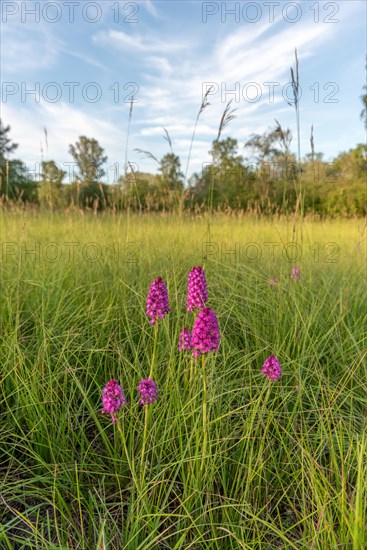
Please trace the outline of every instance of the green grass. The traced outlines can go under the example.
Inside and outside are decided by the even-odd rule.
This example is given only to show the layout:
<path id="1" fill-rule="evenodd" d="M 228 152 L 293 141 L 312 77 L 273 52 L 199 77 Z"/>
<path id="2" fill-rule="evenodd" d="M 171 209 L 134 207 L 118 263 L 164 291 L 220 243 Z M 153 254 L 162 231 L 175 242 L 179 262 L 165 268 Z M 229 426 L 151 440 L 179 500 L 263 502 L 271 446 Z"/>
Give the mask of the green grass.
<path id="1" fill-rule="evenodd" d="M 361 220 L 299 223 L 293 234 L 293 220 L 273 221 L 217 216 L 212 219 L 165 216 L 96 216 L 69 214 L 54 216 L 26 213 L 1 213 L 0 346 L 0 545 L 1 549 L 141 549 L 342 549 L 364 550 L 367 546 L 367 482 L 366 241 Z M 217 312 L 222 334 L 220 352 L 207 358 L 208 435 L 207 454 L 203 456 L 202 362 L 194 363 L 194 376 L 190 384 L 190 357 L 177 351 L 178 335 L 184 325 L 191 327 L 193 317 L 185 312 L 187 274 L 192 266 L 202 264 L 204 251 L 210 306 Z M 159 325 L 154 377 L 159 389 L 159 400 L 149 408 L 144 474 L 140 467 L 145 415 L 139 404 L 136 389 L 141 378 L 149 376 L 154 334 L 145 314 L 145 302 L 150 282 L 161 274 L 169 289 L 171 313 Z M 119 380 L 129 401 L 115 426 L 101 413 L 101 389 L 110 378 Z M 261 373 L 262 363 L 271 353 L 280 358 L 284 376 L 272 385 Z M 295 238 L 303 257 L 289 262 L 283 248 Z M 301 280 L 298 284 L 288 277 L 293 264 L 301 267 Z M 275 287 L 267 283 L 273 275 L 279 280 Z"/>

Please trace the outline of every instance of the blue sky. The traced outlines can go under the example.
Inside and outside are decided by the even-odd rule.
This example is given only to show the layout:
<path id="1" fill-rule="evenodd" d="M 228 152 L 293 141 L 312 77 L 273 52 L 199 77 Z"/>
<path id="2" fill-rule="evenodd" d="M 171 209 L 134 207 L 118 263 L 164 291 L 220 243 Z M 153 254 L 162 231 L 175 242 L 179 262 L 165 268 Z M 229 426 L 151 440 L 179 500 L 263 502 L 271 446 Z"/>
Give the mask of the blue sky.
<path id="1" fill-rule="evenodd" d="M 296 151 L 296 132 L 294 108 L 288 105 L 283 95 L 291 96 L 289 67 L 294 65 L 294 48 L 298 50 L 302 93 L 300 108 L 302 156 L 309 152 L 310 127 L 314 126 L 315 150 L 324 152 L 326 161 L 366 140 L 365 131 L 359 116 L 362 106 L 360 98 L 365 81 L 366 43 L 366 4 L 358 0 L 327 2 L 301 1 L 212 2 L 167 0 L 121 1 L 30 2 L 2 0 L 1 55 L 2 80 L 1 117 L 4 123 L 12 125 L 11 138 L 20 145 L 16 154 L 32 169 L 42 159 L 53 159 L 67 171 L 71 159 L 67 147 L 82 135 L 98 139 L 108 157 L 106 181 L 114 181 L 117 167 L 123 173 L 130 97 L 135 97 L 127 159 L 142 171 L 156 171 L 156 163 L 133 150 L 137 148 L 150 151 L 159 159 L 169 150 L 163 135 L 165 127 L 171 136 L 174 152 L 180 156 L 184 172 L 194 123 L 207 83 L 214 85 L 208 106 L 200 117 L 188 173 L 201 170 L 202 163 L 211 161 L 208 152 L 217 134 L 220 118 L 227 102 L 232 99 L 236 117 L 223 132 L 223 138 L 230 136 L 238 140 L 240 153 L 246 155 L 242 144 L 254 133 L 262 133 L 274 127 L 274 118 L 293 131 L 292 149 Z M 43 128 L 47 129 L 47 146 Z"/>

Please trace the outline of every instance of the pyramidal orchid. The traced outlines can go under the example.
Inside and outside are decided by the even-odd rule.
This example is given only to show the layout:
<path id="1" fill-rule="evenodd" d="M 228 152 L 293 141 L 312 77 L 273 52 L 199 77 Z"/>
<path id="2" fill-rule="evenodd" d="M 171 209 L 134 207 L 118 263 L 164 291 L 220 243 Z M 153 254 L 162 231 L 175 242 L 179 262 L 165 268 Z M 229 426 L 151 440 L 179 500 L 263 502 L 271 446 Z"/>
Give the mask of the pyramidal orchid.
<path id="1" fill-rule="evenodd" d="M 145 405 L 154 403 L 158 398 L 158 392 L 157 387 L 155 383 L 150 377 L 146 379 L 142 379 L 138 387 L 138 390 L 141 396 L 140 400 L 140 404 L 144 406 Z"/>
<path id="2" fill-rule="evenodd" d="M 261 372 L 271 381 L 275 381 L 281 377 L 282 372 L 280 363 L 277 357 L 273 355 L 270 355 L 265 361 Z"/>
<path id="3" fill-rule="evenodd" d="M 170 309 L 169 310 L 168 293 L 167 288 L 161 277 L 159 277 L 153 281 L 150 286 L 146 303 L 146 313 L 149 318 L 150 316 L 150 324 L 154 325 L 158 319 L 164 319 L 165 315 L 169 313 Z"/>
<path id="4" fill-rule="evenodd" d="M 192 335 L 189 329 L 185 328 L 180 332 L 179 338 L 179 342 L 178 347 L 179 351 L 188 351 L 192 349 Z"/>
<path id="5" fill-rule="evenodd" d="M 125 396 L 121 387 L 118 383 L 117 380 L 111 379 L 102 390 L 102 414 L 106 413 L 111 415 L 111 419 L 112 423 L 116 423 L 116 414 L 122 405 L 127 403 Z"/>
<path id="6" fill-rule="evenodd" d="M 208 295 L 206 279 L 204 269 L 201 267 L 193 267 L 188 275 L 188 281 L 187 302 L 186 307 L 187 311 L 192 311 L 196 309 L 203 308 L 208 300 Z"/>
<path id="7" fill-rule="evenodd" d="M 192 335 L 192 341 L 191 341 L 194 357 L 198 357 L 203 354 L 218 350 L 220 339 L 220 330 L 217 317 L 214 311 L 210 308 L 202 308 L 199 312 L 194 325 Z"/>
<path id="8" fill-rule="evenodd" d="M 300 280 L 300 268 L 296 266 L 292 268 L 291 273 L 291 277 L 294 281 L 299 282 Z"/>

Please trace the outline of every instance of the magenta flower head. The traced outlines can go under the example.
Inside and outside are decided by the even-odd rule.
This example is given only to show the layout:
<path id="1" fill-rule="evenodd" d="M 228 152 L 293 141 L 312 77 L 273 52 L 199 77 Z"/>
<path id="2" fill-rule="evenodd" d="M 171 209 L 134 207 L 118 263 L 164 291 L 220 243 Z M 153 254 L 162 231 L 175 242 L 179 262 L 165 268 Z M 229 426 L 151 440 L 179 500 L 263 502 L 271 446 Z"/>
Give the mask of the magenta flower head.
<path id="1" fill-rule="evenodd" d="M 111 419 L 112 423 L 116 423 L 116 414 L 120 407 L 127 402 L 122 389 L 116 380 L 111 379 L 102 390 L 102 404 L 103 406 L 102 413 L 107 413 L 111 415 Z"/>
<path id="2" fill-rule="evenodd" d="M 208 299 L 207 287 L 205 273 L 202 267 L 193 267 L 188 275 L 188 281 L 187 304 L 187 311 L 191 311 L 198 308 L 203 308 Z"/>
<path id="3" fill-rule="evenodd" d="M 138 390 L 141 396 L 140 403 L 142 405 L 151 404 L 155 402 L 158 398 L 158 391 L 155 383 L 152 379 L 149 378 L 141 380 L 141 381 L 138 387 Z"/>
<path id="4" fill-rule="evenodd" d="M 169 307 L 168 298 L 168 293 L 167 288 L 161 277 L 159 277 L 153 281 L 150 286 L 146 303 L 146 313 L 151 319 L 149 324 L 154 325 L 159 318 L 164 319 L 165 315 L 170 311 Z"/>
<path id="5" fill-rule="evenodd" d="M 187 351 L 192 349 L 192 336 L 190 330 L 186 328 L 184 328 L 180 333 L 179 339 L 179 343 L 178 347 L 179 351 Z"/>
<path id="6" fill-rule="evenodd" d="M 271 279 L 270 277 L 269 284 L 273 286 L 277 284 L 277 282 L 278 282 L 276 277 L 272 277 Z"/>
<path id="7" fill-rule="evenodd" d="M 300 278 L 300 268 L 296 266 L 297 267 L 293 267 L 291 271 L 291 276 L 294 281 L 299 282 Z"/>
<path id="8" fill-rule="evenodd" d="M 277 357 L 273 355 L 272 355 L 266 359 L 263 365 L 262 371 L 261 371 L 269 380 L 274 381 L 281 377 L 282 372 L 280 363 Z"/>
<path id="9" fill-rule="evenodd" d="M 215 312 L 210 308 L 202 308 L 197 317 L 193 328 L 192 337 L 192 342 L 193 356 L 197 357 L 204 353 L 208 353 L 211 351 L 217 351 L 219 346 L 220 338 L 220 331 L 218 321 Z"/>

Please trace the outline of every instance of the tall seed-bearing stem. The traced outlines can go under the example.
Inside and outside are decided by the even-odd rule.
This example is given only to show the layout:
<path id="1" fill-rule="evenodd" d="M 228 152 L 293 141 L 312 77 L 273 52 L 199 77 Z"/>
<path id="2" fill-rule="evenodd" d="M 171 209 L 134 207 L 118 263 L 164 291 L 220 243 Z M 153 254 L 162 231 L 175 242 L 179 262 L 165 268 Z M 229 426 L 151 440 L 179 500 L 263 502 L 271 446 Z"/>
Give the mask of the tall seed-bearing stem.
<path id="1" fill-rule="evenodd" d="M 211 92 L 214 86 L 210 86 L 206 91 L 196 118 L 193 132 L 190 144 L 188 155 L 185 172 L 184 180 L 184 184 L 186 187 L 187 183 L 187 177 L 189 165 L 191 157 L 192 149 L 196 133 L 199 117 L 206 107 L 210 105 L 208 102 L 208 96 Z"/>
<path id="2" fill-rule="evenodd" d="M 218 143 L 220 139 L 223 129 L 226 128 L 231 121 L 237 117 L 233 114 L 237 109 L 231 109 L 232 99 L 227 104 L 222 115 L 218 130 L 217 137 L 213 142 L 212 147 L 213 147 L 211 152 L 214 166 L 216 164 L 215 151 L 215 147 Z M 213 214 L 212 213 L 213 207 L 214 181 L 214 174 L 213 172 L 209 190 L 209 215 Z M 210 224 L 208 224 L 208 230 L 210 236 Z M 209 216 L 208 221 L 209 223 Z"/>
<path id="3" fill-rule="evenodd" d="M 299 64 L 297 52 L 297 49 L 295 49 L 295 74 L 292 67 L 290 70 L 291 72 L 291 77 L 293 93 L 294 97 L 294 103 L 296 114 L 297 136 L 297 156 L 298 164 L 297 169 L 296 180 L 299 185 L 299 190 L 295 192 L 297 195 L 297 199 L 295 211 L 295 220 L 296 220 L 298 213 L 299 206 L 301 211 L 301 220 L 304 216 L 304 200 L 302 195 L 302 191 L 300 175 L 301 152 L 300 139 L 300 116 L 299 107 L 300 95 L 299 72 Z M 302 237 L 302 225 L 301 227 L 301 239 Z M 295 232 L 295 225 L 294 230 Z"/>
<path id="4" fill-rule="evenodd" d="M 207 384 L 206 369 L 205 356 L 206 355 L 202 354 L 202 367 L 203 389 L 203 449 L 201 469 L 203 469 L 204 464 L 207 450 L 207 436 L 208 438 L 207 429 Z"/>
<path id="5" fill-rule="evenodd" d="M 128 122 L 126 138 L 125 150 L 124 161 L 124 172 L 125 178 L 127 173 L 128 152 L 128 148 L 130 132 L 131 121 L 133 108 L 134 98 L 131 98 L 128 118 Z"/>
<path id="6" fill-rule="evenodd" d="M 291 71 L 292 88 L 294 97 L 294 102 L 296 114 L 297 136 L 297 152 L 298 164 L 301 160 L 300 141 L 300 129 L 299 106 L 299 101 L 300 97 L 299 90 L 299 65 L 297 53 L 297 49 L 295 49 L 295 60 L 296 64 L 295 68 L 296 72 L 296 76 L 294 73 L 293 68 L 290 69 Z"/>

